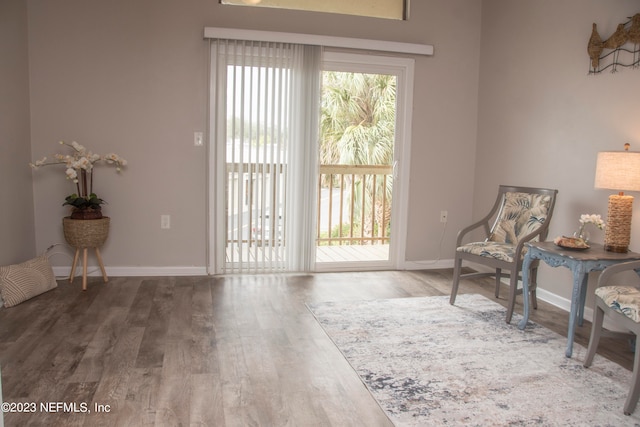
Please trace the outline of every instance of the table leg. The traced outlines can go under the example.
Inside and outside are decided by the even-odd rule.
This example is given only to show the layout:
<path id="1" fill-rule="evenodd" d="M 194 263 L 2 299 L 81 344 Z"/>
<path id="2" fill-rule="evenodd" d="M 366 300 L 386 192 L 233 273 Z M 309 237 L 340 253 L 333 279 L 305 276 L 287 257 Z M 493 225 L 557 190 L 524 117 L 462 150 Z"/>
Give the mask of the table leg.
<path id="1" fill-rule="evenodd" d="M 572 355 L 573 346 L 575 334 L 576 321 L 578 320 L 579 312 L 579 308 L 581 303 L 580 298 L 582 294 L 582 288 L 586 278 L 586 273 L 579 268 L 573 269 L 573 285 L 570 314 L 567 337 L 566 357 L 570 358 Z"/>
<path id="2" fill-rule="evenodd" d="M 528 321 L 529 315 L 529 273 L 531 262 L 532 262 L 531 251 L 529 251 L 525 256 L 523 261 L 522 268 L 522 284 L 523 288 L 522 292 L 523 296 L 523 307 L 524 305 L 523 319 L 519 322 L 518 327 L 519 329 L 524 330 Z"/>
<path id="3" fill-rule="evenodd" d="M 586 298 L 588 287 L 588 273 L 585 273 L 582 280 L 581 287 L 580 301 L 578 317 L 578 325 L 583 327 L 584 317 L 584 313 L 586 302 Z"/>

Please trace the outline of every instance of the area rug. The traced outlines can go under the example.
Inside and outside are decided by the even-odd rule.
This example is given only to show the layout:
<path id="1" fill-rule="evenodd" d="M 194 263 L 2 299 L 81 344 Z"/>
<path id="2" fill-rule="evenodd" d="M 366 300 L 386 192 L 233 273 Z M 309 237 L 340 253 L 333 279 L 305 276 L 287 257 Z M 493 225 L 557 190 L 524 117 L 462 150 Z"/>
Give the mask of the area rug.
<path id="1" fill-rule="evenodd" d="M 640 408 L 631 416 L 623 415 L 623 405 L 628 391 L 629 371 L 597 355 L 591 368 L 585 369 L 582 364 L 586 349 L 575 344 L 573 358 L 565 358 L 566 338 L 532 322 L 522 331 L 515 327 L 520 319 L 516 314 L 511 324 L 505 324 L 505 308 L 481 295 L 465 294 L 457 297 L 455 307 L 448 303 L 449 296 L 308 304 L 310 310 L 356 372 L 393 423 L 398 426 L 498 426 L 517 425 L 564 426 L 617 426 L 640 425 Z"/>

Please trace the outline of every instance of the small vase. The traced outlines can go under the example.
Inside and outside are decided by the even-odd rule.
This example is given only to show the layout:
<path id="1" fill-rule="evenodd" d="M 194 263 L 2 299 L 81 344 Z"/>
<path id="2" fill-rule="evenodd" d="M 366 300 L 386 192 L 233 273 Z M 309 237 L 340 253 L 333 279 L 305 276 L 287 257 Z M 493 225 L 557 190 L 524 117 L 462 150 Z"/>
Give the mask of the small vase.
<path id="1" fill-rule="evenodd" d="M 581 227 L 580 229 L 575 232 L 574 231 L 573 237 L 576 238 L 583 240 L 585 243 L 589 243 L 590 235 L 588 231 L 583 228 L 585 227 Z"/>

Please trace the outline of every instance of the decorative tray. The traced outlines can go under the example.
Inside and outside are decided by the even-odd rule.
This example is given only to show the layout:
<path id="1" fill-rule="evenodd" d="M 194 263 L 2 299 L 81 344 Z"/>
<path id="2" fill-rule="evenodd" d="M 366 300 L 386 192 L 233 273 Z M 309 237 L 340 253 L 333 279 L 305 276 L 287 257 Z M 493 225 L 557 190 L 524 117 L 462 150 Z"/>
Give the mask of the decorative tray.
<path id="1" fill-rule="evenodd" d="M 591 247 L 583 240 L 578 238 L 563 236 L 559 236 L 554 239 L 554 243 L 558 246 L 566 249 L 575 250 L 585 250 Z"/>

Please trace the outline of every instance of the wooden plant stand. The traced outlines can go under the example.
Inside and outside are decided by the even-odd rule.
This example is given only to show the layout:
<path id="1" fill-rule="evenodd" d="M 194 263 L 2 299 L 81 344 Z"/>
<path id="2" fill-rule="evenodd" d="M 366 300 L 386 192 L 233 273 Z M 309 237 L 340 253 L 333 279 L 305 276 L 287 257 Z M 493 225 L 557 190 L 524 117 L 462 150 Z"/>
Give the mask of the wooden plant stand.
<path id="1" fill-rule="evenodd" d="M 72 284 L 81 248 L 83 252 L 83 264 L 82 289 L 84 292 L 87 288 L 87 257 L 89 248 L 94 248 L 102 274 L 104 282 L 108 282 L 108 278 L 106 272 L 99 249 L 104 243 L 108 237 L 110 221 L 110 217 L 103 217 L 99 219 L 84 220 L 80 219 L 72 219 L 66 216 L 63 220 L 63 228 L 65 239 L 70 245 L 76 249 L 69 279 Z"/>

